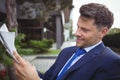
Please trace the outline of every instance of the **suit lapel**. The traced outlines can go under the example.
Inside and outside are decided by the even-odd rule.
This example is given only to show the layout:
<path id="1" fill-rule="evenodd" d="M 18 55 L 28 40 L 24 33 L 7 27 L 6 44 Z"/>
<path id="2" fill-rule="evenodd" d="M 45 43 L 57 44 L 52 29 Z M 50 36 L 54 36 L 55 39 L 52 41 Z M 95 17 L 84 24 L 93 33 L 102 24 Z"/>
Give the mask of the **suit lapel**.
<path id="1" fill-rule="evenodd" d="M 74 48 L 68 50 L 70 51 L 62 51 L 64 52 L 59 54 L 65 54 L 67 55 L 62 55 L 62 59 L 61 57 L 59 61 L 58 60 L 59 64 L 57 64 L 57 67 L 56 67 L 54 72 L 56 73 L 53 73 L 54 77 L 53 76 L 53 80 L 55 79 L 55 76 L 57 76 L 63 67 L 70 57 L 71 57 L 78 47 L 74 47 Z M 59 58 L 59 57 L 58 56 L 58 58 Z"/>
<path id="2" fill-rule="evenodd" d="M 62 56 L 61 60 L 60 58 L 60 62 L 59 64 L 60 70 L 61 70 L 70 57 L 71 57 L 78 47 L 74 47 L 74 49 L 70 50 L 69 48 L 69 52 L 66 53 L 65 51 L 63 54 L 68 54 L 65 56 L 66 55 Z"/>
<path id="3" fill-rule="evenodd" d="M 63 79 L 71 72 L 81 67 L 82 67 L 91 60 L 93 59 L 102 53 L 103 50 L 104 52 L 105 47 L 103 43 L 102 43 L 96 47 L 95 48 L 91 50 L 87 53 L 79 60 L 69 69 L 63 77 L 62 79 Z"/>

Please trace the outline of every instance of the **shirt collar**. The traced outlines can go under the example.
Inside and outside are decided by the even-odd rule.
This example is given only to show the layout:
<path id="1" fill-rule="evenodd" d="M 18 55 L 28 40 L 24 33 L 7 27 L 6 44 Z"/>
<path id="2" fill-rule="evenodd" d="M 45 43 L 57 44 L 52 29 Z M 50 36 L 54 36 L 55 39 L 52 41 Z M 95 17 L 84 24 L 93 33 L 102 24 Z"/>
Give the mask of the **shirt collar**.
<path id="1" fill-rule="evenodd" d="M 92 46 L 84 48 L 86 52 L 88 52 L 94 48 L 95 47 L 102 43 L 102 41 L 101 41 L 96 44 Z"/>

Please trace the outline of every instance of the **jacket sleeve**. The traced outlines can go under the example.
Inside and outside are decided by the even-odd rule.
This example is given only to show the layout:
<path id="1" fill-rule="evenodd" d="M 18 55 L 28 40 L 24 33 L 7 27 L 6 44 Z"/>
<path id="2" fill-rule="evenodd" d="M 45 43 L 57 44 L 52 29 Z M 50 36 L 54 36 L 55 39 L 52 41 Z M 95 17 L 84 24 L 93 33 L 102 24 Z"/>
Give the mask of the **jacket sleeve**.
<path id="1" fill-rule="evenodd" d="M 37 70 L 38 76 L 43 79 L 43 74 L 41 72 Z"/>
<path id="2" fill-rule="evenodd" d="M 49 71 L 44 72 L 46 73 L 42 75 L 40 72 L 38 72 L 39 76 L 44 80 L 55 80 L 57 76 L 57 74 L 59 73 L 59 69 L 62 67 L 59 65 L 63 65 L 64 58 L 65 60 L 67 56 L 67 58 L 69 58 L 68 55 L 70 55 L 66 53 L 73 53 L 73 52 L 76 48 L 77 47 L 72 47 L 70 48 L 64 48 L 59 54 L 55 62 L 48 70 Z"/>
<path id="3" fill-rule="evenodd" d="M 37 71 L 40 78 L 42 78 L 44 80 L 51 80 L 51 79 L 53 76 L 53 74 L 57 64 L 59 64 L 59 62 L 61 59 L 59 58 L 63 55 L 60 54 L 62 54 L 64 50 L 62 50 L 59 54 L 54 64 L 43 74 L 41 72 Z M 54 76 L 55 78 L 55 75 Z"/>
<path id="4" fill-rule="evenodd" d="M 120 80 L 120 59 L 116 60 L 114 60 L 114 61 L 108 64 L 105 64 L 103 67 L 96 71 L 95 75 L 94 75 L 92 80 Z"/>

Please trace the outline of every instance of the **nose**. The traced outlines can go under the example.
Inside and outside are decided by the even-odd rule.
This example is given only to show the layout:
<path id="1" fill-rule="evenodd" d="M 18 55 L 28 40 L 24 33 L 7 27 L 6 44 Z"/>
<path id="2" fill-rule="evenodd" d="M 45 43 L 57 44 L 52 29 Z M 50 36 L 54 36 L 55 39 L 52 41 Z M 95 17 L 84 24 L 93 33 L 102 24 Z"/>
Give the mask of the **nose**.
<path id="1" fill-rule="evenodd" d="M 81 36 L 81 33 L 80 29 L 77 29 L 75 33 L 75 36 Z"/>

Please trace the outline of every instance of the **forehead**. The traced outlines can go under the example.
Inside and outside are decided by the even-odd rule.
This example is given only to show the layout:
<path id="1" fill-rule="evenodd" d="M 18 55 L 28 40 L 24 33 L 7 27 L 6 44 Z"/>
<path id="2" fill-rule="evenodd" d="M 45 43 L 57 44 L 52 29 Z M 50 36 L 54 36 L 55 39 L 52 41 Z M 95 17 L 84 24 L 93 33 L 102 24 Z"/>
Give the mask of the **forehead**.
<path id="1" fill-rule="evenodd" d="M 97 25 L 95 25 L 95 20 L 92 18 L 88 18 L 81 16 L 80 16 L 78 20 L 78 24 L 77 22 L 78 27 L 85 28 L 91 30 L 97 29 Z"/>
<path id="2" fill-rule="evenodd" d="M 78 25 L 84 23 L 82 24 L 86 24 L 95 26 L 95 20 L 92 18 L 85 18 L 87 17 L 80 16 L 78 20 Z"/>

